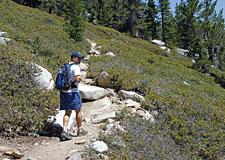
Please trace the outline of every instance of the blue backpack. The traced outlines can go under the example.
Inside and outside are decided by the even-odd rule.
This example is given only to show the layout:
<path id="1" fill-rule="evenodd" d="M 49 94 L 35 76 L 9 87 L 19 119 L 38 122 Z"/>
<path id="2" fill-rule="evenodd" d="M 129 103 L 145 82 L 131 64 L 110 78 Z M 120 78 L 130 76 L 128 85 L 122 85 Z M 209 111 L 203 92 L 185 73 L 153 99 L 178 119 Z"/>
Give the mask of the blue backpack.
<path id="1" fill-rule="evenodd" d="M 58 72 L 57 73 L 55 84 L 55 88 L 60 91 L 64 91 L 72 88 L 77 88 L 77 85 L 76 87 L 75 82 L 73 83 L 71 82 L 70 73 L 70 69 L 72 65 L 76 65 L 74 64 L 64 64 L 64 65 L 60 67 Z"/>

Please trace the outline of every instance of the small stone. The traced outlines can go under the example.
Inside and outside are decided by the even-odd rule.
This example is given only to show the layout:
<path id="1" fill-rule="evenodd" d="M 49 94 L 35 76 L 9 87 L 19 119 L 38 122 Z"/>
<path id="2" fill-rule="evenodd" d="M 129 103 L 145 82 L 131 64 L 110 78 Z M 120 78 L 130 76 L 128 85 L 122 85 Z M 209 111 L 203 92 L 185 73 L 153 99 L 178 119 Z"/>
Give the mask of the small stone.
<path id="1" fill-rule="evenodd" d="M 81 160 L 82 158 L 80 152 L 76 152 L 75 154 L 68 158 L 68 160 Z"/>
<path id="2" fill-rule="evenodd" d="M 18 159 L 23 158 L 21 157 L 25 156 L 18 151 L 14 150 L 15 151 L 10 151 L 4 152 L 5 155 L 12 156 Z"/>
<path id="3" fill-rule="evenodd" d="M 97 140 L 96 138 L 92 138 L 91 141 L 92 142 L 98 141 Z"/>
<path id="4" fill-rule="evenodd" d="M 106 121 L 109 123 L 111 123 L 115 122 L 115 120 L 110 118 Z"/>
<path id="5" fill-rule="evenodd" d="M 145 111 L 138 109 L 136 112 L 136 114 L 141 115 L 139 116 L 144 116 L 145 115 Z"/>
<path id="6" fill-rule="evenodd" d="M 159 113 L 156 111 L 151 111 L 151 114 L 154 116 L 158 116 Z"/>
<path id="7" fill-rule="evenodd" d="M 75 149 L 76 150 L 73 150 L 64 158 L 67 159 L 77 152 L 79 151 Z"/>
<path id="8" fill-rule="evenodd" d="M 76 142 L 74 143 L 78 145 L 79 145 L 87 143 L 86 142 L 86 140 L 84 139 L 82 139 Z"/>
<path id="9" fill-rule="evenodd" d="M 116 117 L 116 113 L 114 112 L 110 112 L 112 113 L 107 113 L 100 115 L 99 115 L 96 117 L 92 119 L 92 123 L 97 124 L 95 123 L 100 123 L 107 120 L 109 118 L 115 118 Z"/>
<path id="10" fill-rule="evenodd" d="M 34 146 L 38 146 L 40 144 L 36 143 L 35 142 Z"/>
<path id="11" fill-rule="evenodd" d="M 98 141 L 91 143 L 91 145 L 90 146 L 95 150 L 98 152 L 100 152 L 100 153 L 108 151 L 108 146 L 102 141 Z"/>
<path id="12" fill-rule="evenodd" d="M 25 156 L 20 159 L 21 160 L 37 160 L 37 159 L 32 157 L 28 155 L 29 156 Z"/>

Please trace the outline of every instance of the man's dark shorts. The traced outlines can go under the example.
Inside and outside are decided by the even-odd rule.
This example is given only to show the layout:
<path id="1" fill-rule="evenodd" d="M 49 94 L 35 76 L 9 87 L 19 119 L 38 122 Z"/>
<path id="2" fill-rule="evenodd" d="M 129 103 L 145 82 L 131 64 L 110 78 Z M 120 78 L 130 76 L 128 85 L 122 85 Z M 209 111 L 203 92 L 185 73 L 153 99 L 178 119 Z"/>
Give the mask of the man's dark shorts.
<path id="1" fill-rule="evenodd" d="M 82 105 L 82 100 L 80 94 L 80 92 L 62 92 L 61 90 L 60 95 L 60 110 L 70 110 L 68 111 L 74 110 L 81 109 Z"/>

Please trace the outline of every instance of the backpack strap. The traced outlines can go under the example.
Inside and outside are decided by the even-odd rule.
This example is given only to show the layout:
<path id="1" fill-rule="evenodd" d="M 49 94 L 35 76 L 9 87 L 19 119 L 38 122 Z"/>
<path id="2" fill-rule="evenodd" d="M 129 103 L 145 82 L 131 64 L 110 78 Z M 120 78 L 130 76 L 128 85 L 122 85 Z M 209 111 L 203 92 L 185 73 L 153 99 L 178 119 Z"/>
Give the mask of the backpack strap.
<path id="1" fill-rule="evenodd" d="M 72 82 L 71 81 L 71 85 L 69 89 L 77 88 L 77 87 L 76 83 L 75 85 L 76 81 Z M 70 67 L 73 65 L 75 65 L 79 66 L 79 67 L 81 71 L 81 67 L 78 65 L 74 63 L 72 63 L 71 62 Z"/>

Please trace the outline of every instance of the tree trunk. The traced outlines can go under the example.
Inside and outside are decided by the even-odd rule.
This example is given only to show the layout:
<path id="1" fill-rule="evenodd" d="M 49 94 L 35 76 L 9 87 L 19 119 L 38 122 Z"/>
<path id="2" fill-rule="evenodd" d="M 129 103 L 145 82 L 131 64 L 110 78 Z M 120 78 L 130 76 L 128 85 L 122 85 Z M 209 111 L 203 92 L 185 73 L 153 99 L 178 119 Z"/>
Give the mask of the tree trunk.
<path id="1" fill-rule="evenodd" d="M 136 21 L 137 23 L 137 18 L 136 11 L 135 10 L 131 10 L 130 13 L 129 22 L 129 26 L 131 33 L 132 37 L 138 38 L 139 36 L 139 30 L 136 28 L 135 27 Z"/>

